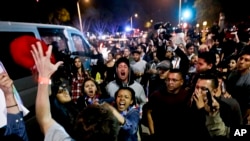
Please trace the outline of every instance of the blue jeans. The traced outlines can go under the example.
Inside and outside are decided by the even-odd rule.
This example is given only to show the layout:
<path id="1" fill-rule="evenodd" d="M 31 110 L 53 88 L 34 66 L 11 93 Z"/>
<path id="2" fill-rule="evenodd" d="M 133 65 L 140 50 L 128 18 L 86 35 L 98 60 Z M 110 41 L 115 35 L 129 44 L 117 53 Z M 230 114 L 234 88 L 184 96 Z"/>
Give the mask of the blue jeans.
<path id="1" fill-rule="evenodd" d="M 5 134 L 5 136 L 13 134 L 18 135 L 21 139 L 22 137 L 23 141 L 28 141 L 28 138 L 25 126 L 25 123 L 23 119 L 23 114 L 24 113 L 20 112 L 16 114 L 13 114 L 7 113 L 7 124 Z"/>

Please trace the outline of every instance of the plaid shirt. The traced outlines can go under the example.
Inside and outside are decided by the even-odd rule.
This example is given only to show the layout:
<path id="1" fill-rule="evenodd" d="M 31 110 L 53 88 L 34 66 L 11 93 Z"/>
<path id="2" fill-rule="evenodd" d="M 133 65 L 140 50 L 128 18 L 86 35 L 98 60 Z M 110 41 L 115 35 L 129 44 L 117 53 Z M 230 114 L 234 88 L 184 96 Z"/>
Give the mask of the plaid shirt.
<path id="1" fill-rule="evenodd" d="M 74 77 L 72 80 L 71 91 L 72 95 L 72 99 L 74 103 L 76 103 L 78 98 L 82 95 L 82 87 L 84 79 L 84 77 L 82 75 L 78 74 L 77 73 L 77 78 Z"/>

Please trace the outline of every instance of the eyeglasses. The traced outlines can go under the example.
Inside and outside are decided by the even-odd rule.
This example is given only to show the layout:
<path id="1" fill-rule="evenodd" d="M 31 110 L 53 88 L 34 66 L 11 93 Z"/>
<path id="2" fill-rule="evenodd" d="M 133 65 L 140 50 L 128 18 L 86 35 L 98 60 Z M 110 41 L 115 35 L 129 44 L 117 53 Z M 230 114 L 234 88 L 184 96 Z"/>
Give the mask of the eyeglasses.
<path id="1" fill-rule="evenodd" d="M 170 79 L 168 78 L 164 81 L 168 82 L 172 82 L 171 81 L 175 83 L 182 80 L 182 79 L 177 80 L 179 79 Z"/>
<path id="2" fill-rule="evenodd" d="M 58 92 L 58 94 L 65 92 L 68 92 L 68 90 L 66 86 L 64 87 L 59 87 Z"/>

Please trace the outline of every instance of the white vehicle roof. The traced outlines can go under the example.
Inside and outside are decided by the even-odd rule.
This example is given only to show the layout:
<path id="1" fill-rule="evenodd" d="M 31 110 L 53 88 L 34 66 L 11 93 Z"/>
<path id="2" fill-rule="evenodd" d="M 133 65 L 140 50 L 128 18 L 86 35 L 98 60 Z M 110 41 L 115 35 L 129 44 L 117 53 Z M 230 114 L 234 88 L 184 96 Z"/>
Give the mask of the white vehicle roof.
<path id="1" fill-rule="evenodd" d="M 49 24 L 37 23 L 20 22 L 4 21 L 0 21 L 0 25 L 1 27 L 6 26 L 4 27 L 13 26 L 26 27 L 26 28 L 30 27 L 31 28 L 34 26 L 38 27 L 42 27 L 46 28 L 44 27 L 51 28 L 55 27 L 60 28 L 65 28 L 74 30 L 78 30 L 75 28 L 70 26 L 60 25 Z"/>

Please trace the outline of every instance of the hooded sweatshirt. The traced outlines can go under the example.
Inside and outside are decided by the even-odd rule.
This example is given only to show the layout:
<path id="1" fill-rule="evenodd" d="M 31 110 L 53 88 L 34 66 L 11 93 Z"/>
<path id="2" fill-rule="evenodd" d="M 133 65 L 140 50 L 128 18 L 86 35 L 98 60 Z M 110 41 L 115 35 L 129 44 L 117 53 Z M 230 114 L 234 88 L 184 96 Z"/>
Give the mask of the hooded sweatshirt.
<path id="1" fill-rule="evenodd" d="M 118 59 L 115 65 L 115 69 L 117 70 L 118 65 L 123 62 L 126 64 L 127 64 L 128 68 L 129 68 L 128 83 L 123 83 L 118 77 L 117 72 L 115 75 L 115 80 L 112 81 L 107 84 L 106 89 L 106 90 L 109 96 L 114 98 L 115 94 L 116 91 L 121 87 L 129 87 L 133 89 L 135 91 L 136 103 L 140 105 L 140 107 L 144 105 L 147 101 L 147 100 L 144 89 L 143 88 L 141 84 L 135 81 L 135 76 L 134 78 L 129 62 L 130 61 L 126 58 L 123 57 Z"/>

